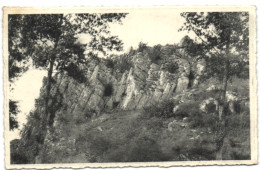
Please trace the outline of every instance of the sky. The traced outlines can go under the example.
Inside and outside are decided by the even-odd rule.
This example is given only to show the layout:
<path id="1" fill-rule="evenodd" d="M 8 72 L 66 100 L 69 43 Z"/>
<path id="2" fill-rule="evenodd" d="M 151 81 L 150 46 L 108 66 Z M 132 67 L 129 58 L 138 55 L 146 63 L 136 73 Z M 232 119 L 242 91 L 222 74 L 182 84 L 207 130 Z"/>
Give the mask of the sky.
<path id="1" fill-rule="evenodd" d="M 184 22 L 184 18 L 182 18 L 178 12 L 171 11 L 171 12 L 168 11 L 157 13 L 150 11 L 143 12 L 139 12 L 131 13 L 127 15 L 127 16 L 123 21 L 123 25 L 115 25 L 111 27 L 112 34 L 118 35 L 121 40 L 123 41 L 124 45 L 124 50 L 128 50 L 131 46 L 136 47 L 141 40 L 144 43 L 148 43 L 149 46 L 153 46 L 159 44 L 163 45 L 168 44 L 178 43 L 183 36 L 187 34 L 186 32 L 177 32 Z"/>
<path id="2" fill-rule="evenodd" d="M 149 46 L 153 46 L 159 44 L 163 45 L 168 44 L 172 44 L 180 42 L 181 38 L 188 34 L 186 32 L 177 32 L 184 22 L 184 20 L 178 12 L 171 11 L 169 14 L 169 11 L 157 13 L 144 11 L 129 13 L 123 21 L 121 25 L 117 24 L 111 25 L 110 30 L 112 35 L 117 35 L 121 39 L 124 44 L 124 48 L 123 53 L 129 50 L 131 46 L 135 48 L 138 46 L 139 42 L 148 43 Z M 12 92 L 12 99 L 19 101 L 19 109 L 22 111 L 18 115 L 17 119 L 20 125 L 20 130 L 26 122 L 26 116 L 34 107 L 34 103 L 35 99 L 39 97 L 40 93 L 40 89 L 42 85 L 42 80 L 44 76 L 47 76 L 47 71 L 35 69 L 31 68 L 19 78 L 15 81 L 14 88 Z M 88 36 L 84 36 L 80 37 L 80 41 L 88 41 Z M 15 136 L 19 136 L 19 130 L 16 130 L 13 132 Z"/>

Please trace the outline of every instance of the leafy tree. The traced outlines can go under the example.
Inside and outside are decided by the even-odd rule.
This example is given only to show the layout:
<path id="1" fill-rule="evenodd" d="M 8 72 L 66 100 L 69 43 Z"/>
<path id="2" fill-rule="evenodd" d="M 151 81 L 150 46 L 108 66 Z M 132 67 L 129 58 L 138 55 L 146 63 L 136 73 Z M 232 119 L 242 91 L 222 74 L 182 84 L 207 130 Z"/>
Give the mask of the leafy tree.
<path id="1" fill-rule="evenodd" d="M 111 23 L 120 23 L 121 19 L 127 15 L 123 13 L 97 13 L 95 14 L 54 14 L 20 15 L 9 15 L 10 27 L 11 33 L 19 30 L 19 34 L 15 36 L 19 41 L 19 46 L 15 48 L 18 51 L 22 51 L 22 56 L 32 58 L 33 65 L 37 68 L 45 69 L 48 71 L 46 87 L 45 102 L 45 108 L 44 115 L 42 120 L 48 122 L 50 115 L 47 105 L 50 97 L 50 93 L 53 70 L 65 70 L 72 66 L 71 64 L 78 66 L 87 62 L 85 56 L 97 56 L 100 52 L 104 54 L 109 50 L 122 50 L 122 42 L 115 36 L 110 36 L 109 25 Z M 83 44 L 78 41 L 78 37 L 82 34 L 89 34 L 91 38 L 87 44 Z M 19 17 L 19 28 L 14 27 L 12 21 L 17 20 Z"/>
<path id="2" fill-rule="evenodd" d="M 21 16 L 17 15 L 16 16 L 8 18 L 8 66 L 9 64 L 8 71 L 8 78 L 10 85 L 9 87 L 11 92 L 13 90 L 12 85 L 17 77 L 21 76 L 23 72 L 27 71 L 28 67 L 27 68 L 26 64 L 28 61 L 28 56 L 27 58 L 24 54 L 23 56 L 23 52 L 24 51 L 19 48 L 21 42 L 20 41 L 19 36 L 21 24 Z M 19 127 L 19 125 L 15 117 L 16 117 L 19 112 L 20 112 L 18 108 L 18 102 L 13 100 L 14 99 L 9 99 L 9 130 L 13 130 Z"/>
<path id="3" fill-rule="evenodd" d="M 17 101 L 14 101 L 9 99 L 9 129 L 12 130 L 13 130 L 19 127 L 18 124 L 18 122 L 15 118 L 16 115 L 20 112 L 17 105 Z"/>
<path id="4" fill-rule="evenodd" d="M 219 115 L 219 128 L 217 132 L 218 135 L 216 159 L 222 159 L 222 148 L 224 137 L 226 133 L 225 127 L 223 119 L 224 108 L 226 107 L 226 95 L 227 85 L 232 76 L 236 74 L 240 74 L 243 67 L 248 65 L 249 57 L 249 27 L 248 23 L 249 19 L 249 16 L 247 12 L 227 12 L 223 13 L 217 12 L 202 13 L 190 12 L 185 12 L 180 15 L 185 18 L 186 21 L 180 30 L 185 30 L 194 32 L 198 38 L 197 43 L 202 55 L 201 57 L 204 57 L 209 64 L 208 67 L 208 75 L 218 77 L 222 82 L 222 89 L 220 92 Z M 190 50 L 196 50 L 196 48 L 194 49 L 190 48 Z"/>

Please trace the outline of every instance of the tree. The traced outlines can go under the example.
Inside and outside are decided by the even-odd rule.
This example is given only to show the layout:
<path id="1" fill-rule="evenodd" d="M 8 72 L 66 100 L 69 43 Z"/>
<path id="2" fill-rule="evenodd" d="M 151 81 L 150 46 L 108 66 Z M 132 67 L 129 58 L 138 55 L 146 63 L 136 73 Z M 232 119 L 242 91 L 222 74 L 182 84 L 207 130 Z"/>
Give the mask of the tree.
<path id="1" fill-rule="evenodd" d="M 222 159 L 222 148 L 223 142 L 226 132 L 224 123 L 223 119 L 224 113 L 224 109 L 226 106 L 226 97 L 227 85 L 232 76 L 232 75 L 241 73 L 242 68 L 248 64 L 249 60 L 249 27 L 248 23 L 249 19 L 249 16 L 247 12 L 228 12 L 222 13 L 218 12 L 200 13 L 190 12 L 181 13 L 181 16 L 184 17 L 186 21 L 180 30 L 192 31 L 197 37 L 201 52 L 201 56 L 204 57 L 209 64 L 209 69 L 208 75 L 217 77 L 221 80 L 222 84 L 222 89 L 220 93 L 220 98 L 218 114 L 219 112 L 219 129 L 217 133 L 218 135 L 216 159 Z"/>
<path id="2" fill-rule="evenodd" d="M 28 69 L 26 65 L 27 61 L 28 62 L 27 58 L 24 54 L 23 56 L 23 51 L 19 49 L 20 42 L 19 35 L 19 29 L 21 25 L 21 16 L 17 15 L 16 16 L 8 18 L 8 65 L 9 63 L 8 72 L 8 76 L 10 85 L 9 87 L 11 92 L 13 90 L 12 85 L 17 77 L 22 76 L 20 75 Z M 20 111 L 19 112 L 18 106 L 18 102 L 13 100 L 14 99 L 9 99 L 9 130 L 13 130 L 19 127 L 18 121 L 15 118 Z"/>
<path id="3" fill-rule="evenodd" d="M 109 25 L 111 23 L 120 23 L 121 19 L 125 17 L 125 13 L 99 13 L 94 14 L 50 14 L 28 15 L 9 15 L 10 28 L 11 32 L 9 33 L 17 32 L 14 38 L 18 39 L 19 44 L 15 47 L 16 51 L 22 52 L 22 57 L 31 59 L 36 68 L 46 69 L 48 72 L 47 76 L 45 100 L 44 106 L 45 110 L 42 119 L 44 125 L 46 122 L 48 127 L 50 116 L 48 109 L 48 102 L 50 97 L 50 93 L 53 71 L 56 70 L 60 71 L 68 69 L 73 64 L 77 66 L 86 62 L 86 56 L 97 56 L 100 52 L 104 54 L 109 50 L 122 50 L 122 42 L 115 36 L 110 36 Z M 78 41 L 78 37 L 82 34 L 88 34 L 91 38 L 87 44 L 82 44 Z M 13 21 L 17 21 L 19 17 L 19 27 L 15 27 Z"/>

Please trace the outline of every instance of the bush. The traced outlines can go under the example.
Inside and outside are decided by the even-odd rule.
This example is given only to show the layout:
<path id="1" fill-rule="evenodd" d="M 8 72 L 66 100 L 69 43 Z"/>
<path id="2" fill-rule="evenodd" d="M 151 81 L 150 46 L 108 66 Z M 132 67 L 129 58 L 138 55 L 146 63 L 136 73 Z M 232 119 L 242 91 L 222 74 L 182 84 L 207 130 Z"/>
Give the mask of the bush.
<path id="1" fill-rule="evenodd" d="M 172 74 L 177 72 L 179 67 L 177 63 L 175 62 L 173 63 L 171 63 L 166 66 L 166 70 L 171 73 L 172 73 Z"/>
<path id="2" fill-rule="evenodd" d="M 161 60 L 163 55 L 163 53 L 161 51 L 161 45 L 155 45 L 150 51 L 149 49 L 148 56 L 152 63 L 159 64 L 159 60 Z"/>
<path id="3" fill-rule="evenodd" d="M 173 116 L 173 111 L 172 113 L 174 106 L 174 104 L 172 100 L 166 100 L 164 101 L 155 103 L 149 106 L 143 108 L 143 115 L 149 117 L 157 117 L 168 118 Z"/>
<path id="4" fill-rule="evenodd" d="M 181 118 L 192 116 L 193 118 L 194 114 L 201 112 L 200 111 L 199 106 L 199 102 L 190 102 L 186 103 L 182 103 L 178 105 L 179 107 L 175 113 L 174 112 L 174 116 L 177 118 L 179 118 L 183 119 Z"/>
<path id="5" fill-rule="evenodd" d="M 232 130 L 232 129 L 241 128 L 250 128 L 250 114 L 246 113 L 243 113 L 239 114 L 233 114 L 226 117 L 225 117 L 227 124 L 228 127 Z"/>
<path id="6" fill-rule="evenodd" d="M 21 140 L 19 139 L 14 139 L 16 140 L 12 140 L 10 143 L 10 150 L 11 164 L 22 164 L 29 163 L 29 159 L 28 161 L 27 157 L 25 157 L 24 152 L 20 152 L 22 151 L 21 145 L 20 147 L 21 143 Z"/>
<path id="7" fill-rule="evenodd" d="M 87 120 L 93 116 L 96 112 L 96 111 L 92 109 L 89 109 L 83 113 L 76 114 L 78 115 L 78 116 L 74 118 L 74 122 L 78 125 L 84 123 L 86 123 Z"/>
<path id="8" fill-rule="evenodd" d="M 147 48 L 147 44 L 142 42 L 139 42 L 137 51 L 140 52 L 144 52 Z"/>
<path id="9" fill-rule="evenodd" d="M 185 117 L 188 117 L 189 125 L 191 128 L 202 127 L 208 127 L 212 129 L 215 129 L 218 118 L 217 114 L 210 114 L 204 113 L 200 110 L 199 106 L 200 102 L 196 101 L 196 102 L 183 103 L 179 105 L 179 109 L 174 113 L 174 116 L 181 119 Z M 212 107 L 214 106 L 210 106 L 213 108 L 211 109 L 216 109 Z"/>
<path id="10" fill-rule="evenodd" d="M 120 72 L 123 73 L 126 71 L 129 71 L 132 66 L 133 68 L 133 64 L 131 60 L 131 56 L 124 54 L 122 55 L 121 55 L 116 58 L 116 62 L 114 68 Z"/>
<path id="11" fill-rule="evenodd" d="M 76 80 L 80 83 L 83 83 L 87 81 L 87 78 L 85 76 L 83 71 L 79 69 L 79 68 L 76 64 L 72 63 L 70 63 L 64 70 L 68 72 L 68 76 L 69 76 Z"/>
<path id="12" fill-rule="evenodd" d="M 106 67 L 113 69 L 115 67 L 115 63 L 112 59 L 108 58 L 103 60 L 105 60 L 105 63 Z"/>
<path id="13" fill-rule="evenodd" d="M 104 96 L 107 97 L 111 96 L 113 93 L 113 85 L 111 84 L 106 84 L 105 87 L 104 92 Z"/>

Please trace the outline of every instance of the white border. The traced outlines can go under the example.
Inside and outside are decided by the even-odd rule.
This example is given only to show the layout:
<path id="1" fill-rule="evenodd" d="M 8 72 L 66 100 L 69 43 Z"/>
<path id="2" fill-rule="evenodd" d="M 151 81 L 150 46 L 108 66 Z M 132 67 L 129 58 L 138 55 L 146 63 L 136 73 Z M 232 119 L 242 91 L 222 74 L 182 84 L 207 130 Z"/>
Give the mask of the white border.
<path id="1" fill-rule="evenodd" d="M 89 6 L 99 6 L 103 5 L 112 7 L 116 5 L 117 6 L 138 6 L 165 5 L 163 6 L 172 5 L 212 5 L 216 4 L 233 5 L 257 5 L 260 1 L 256 0 L 250 0 L 252 1 L 244 0 L 246 1 L 238 0 L 234 1 L 220 0 L 214 0 L 208 1 L 202 0 L 198 1 L 192 0 L 183 0 L 178 2 L 174 2 L 170 0 L 164 1 L 166 0 L 155 0 L 157 1 L 152 0 L 148 1 L 141 0 L 135 1 L 137 0 L 127 1 L 120 1 L 116 0 L 104 1 L 97 0 L 93 1 L 80 0 L 76 2 L 72 1 L 59 1 L 47 0 L 38 2 L 34 0 L 9 0 L 3 1 L 4 0 L 0 1 L 1 7 L 6 6 L 82 6 L 80 5 Z M 245 168 L 259 168 L 259 166 L 253 166 L 247 167 L 243 166 L 239 166 L 238 169 Z M 3 153 L 3 145 L 0 145 L 1 146 L 0 151 L 1 155 L 5 155 Z M 4 170 L 4 162 L 2 158 L 0 163 Z M 3 137 L 0 138 L 0 143 L 3 144 Z M 3 64 L 1 59 L 0 66 L 0 67 L 3 68 Z M 3 126 L 0 126 L 0 129 L 2 133 L 3 131 Z M 3 115 L 2 113 L 0 117 L 2 121 L 3 119 Z M 257 18 L 258 22 L 258 29 L 259 27 L 259 18 Z M 1 96 L 1 104 L 3 100 L 3 96 Z M 1 80 L 0 85 L 4 84 Z M 2 13 L 1 11 L 0 17 L 2 18 Z M 2 38 L 2 29 L 0 37 Z M 209 167 L 198 167 L 201 168 L 207 168 Z M 208 168 L 216 168 L 218 167 L 211 167 Z M 228 168 L 227 166 L 225 167 L 220 167 L 223 168 Z M 2 76 L 3 74 L 2 69 L 1 69 Z M 259 10 L 257 12 L 259 15 Z M 4 107 L 0 107 L 1 109 Z M 233 168 L 235 167 L 230 167 Z"/>

